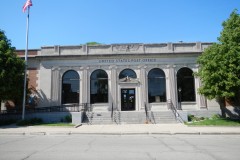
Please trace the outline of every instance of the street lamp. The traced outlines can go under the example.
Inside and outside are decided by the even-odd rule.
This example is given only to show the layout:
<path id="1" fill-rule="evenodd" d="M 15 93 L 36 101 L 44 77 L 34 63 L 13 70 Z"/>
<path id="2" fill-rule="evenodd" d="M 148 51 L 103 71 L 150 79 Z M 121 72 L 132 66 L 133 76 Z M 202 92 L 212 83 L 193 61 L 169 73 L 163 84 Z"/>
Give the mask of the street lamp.
<path id="1" fill-rule="evenodd" d="M 178 88 L 179 96 L 179 105 L 178 109 L 181 110 L 182 110 L 181 103 L 181 91 L 182 91 L 181 87 Z"/>

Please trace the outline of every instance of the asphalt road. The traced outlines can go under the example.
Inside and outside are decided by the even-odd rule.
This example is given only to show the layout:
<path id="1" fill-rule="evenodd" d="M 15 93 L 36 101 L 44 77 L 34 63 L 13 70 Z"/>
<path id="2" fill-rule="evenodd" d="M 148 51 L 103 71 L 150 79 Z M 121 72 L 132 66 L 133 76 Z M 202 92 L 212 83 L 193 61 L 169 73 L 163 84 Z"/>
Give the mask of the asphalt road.
<path id="1" fill-rule="evenodd" d="M 89 136 L 85 135 L 57 136 L 4 136 L 6 135 L 0 137 L 0 160 L 76 160 L 102 160 L 100 159 L 109 160 L 120 160 L 124 159 L 141 160 L 198 160 L 239 160 L 240 154 L 240 135 L 127 135 L 123 136 L 105 135 L 93 135 Z"/>

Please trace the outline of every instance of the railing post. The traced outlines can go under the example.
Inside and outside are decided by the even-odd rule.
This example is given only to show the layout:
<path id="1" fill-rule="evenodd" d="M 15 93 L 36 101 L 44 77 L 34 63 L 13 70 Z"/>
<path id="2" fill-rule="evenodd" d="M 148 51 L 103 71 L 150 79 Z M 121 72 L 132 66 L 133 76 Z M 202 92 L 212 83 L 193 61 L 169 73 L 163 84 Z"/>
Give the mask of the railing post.
<path id="1" fill-rule="evenodd" d="M 149 119 L 148 114 L 148 110 L 145 102 L 145 109 L 146 119 L 146 123 L 148 123 Z"/>
<path id="2" fill-rule="evenodd" d="M 182 91 L 181 86 L 178 90 L 179 94 L 179 101 L 178 106 L 178 110 L 182 110 L 182 103 L 181 105 L 182 101 Z"/>
<path id="3" fill-rule="evenodd" d="M 87 105 L 89 104 L 85 103 L 84 106 L 84 112 L 88 111 L 87 110 Z"/>
<path id="4" fill-rule="evenodd" d="M 113 119 L 113 103 L 112 104 L 111 115 L 112 121 Z"/>
<path id="5" fill-rule="evenodd" d="M 88 111 L 91 112 L 92 105 L 91 102 L 88 108 Z"/>
<path id="6" fill-rule="evenodd" d="M 168 99 L 167 101 L 167 105 L 168 109 L 171 109 L 172 111 L 172 106 L 171 99 Z"/>

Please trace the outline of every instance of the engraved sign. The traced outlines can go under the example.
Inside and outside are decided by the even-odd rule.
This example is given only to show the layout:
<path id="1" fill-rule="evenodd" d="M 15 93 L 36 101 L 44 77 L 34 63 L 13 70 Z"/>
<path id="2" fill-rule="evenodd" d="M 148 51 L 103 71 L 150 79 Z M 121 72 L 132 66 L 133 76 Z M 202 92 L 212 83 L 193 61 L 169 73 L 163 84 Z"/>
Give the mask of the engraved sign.
<path id="1" fill-rule="evenodd" d="M 123 58 L 121 59 L 103 59 L 99 60 L 99 63 L 106 63 L 104 64 L 109 63 L 142 63 L 140 62 L 144 63 L 147 63 L 156 62 L 156 59 L 154 58 L 139 58 L 135 59 L 131 58 L 127 59 L 129 58 Z"/>

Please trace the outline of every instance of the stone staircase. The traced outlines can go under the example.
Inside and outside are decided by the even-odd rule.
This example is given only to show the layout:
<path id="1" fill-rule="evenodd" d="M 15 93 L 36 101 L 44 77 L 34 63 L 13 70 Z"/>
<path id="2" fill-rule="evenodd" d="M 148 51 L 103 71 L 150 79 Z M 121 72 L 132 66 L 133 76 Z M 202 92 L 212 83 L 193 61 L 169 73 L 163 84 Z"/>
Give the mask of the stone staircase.
<path id="1" fill-rule="evenodd" d="M 146 123 L 146 116 L 145 112 L 141 111 L 121 111 L 120 114 L 120 120 L 121 124 L 142 124 Z"/>
<path id="2" fill-rule="evenodd" d="M 173 111 L 153 111 L 155 112 L 149 111 L 148 114 L 148 120 L 146 117 L 146 113 L 142 111 L 114 111 L 113 113 L 113 117 L 111 116 L 111 112 L 85 112 L 83 120 L 83 123 L 86 123 L 91 125 L 108 124 L 140 124 L 151 123 L 155 124 L 166 123 L 177 123 L 176 119 L 175 121 L 175 117 L 172 112 Z"/>
<path id="3" fill-rule="evenodd" d="M 91 125 L 106 124 L 115 124 L 112 120 L 111 116 L 111 112 L 86 112 L 84 115 L 83 119 L 83 123 L 86 123 Z"/>
<path id="4" fill-rule="evenodd" d="M 160 124 L 167 123 L 165 124 L 173 123 L 177 123 L 177 122 L 174 115 L 172 111 L 151 111 L 149 112 L 149 116 L 150 118 L 152 123 L 156 124 Z"/>

